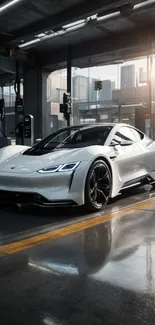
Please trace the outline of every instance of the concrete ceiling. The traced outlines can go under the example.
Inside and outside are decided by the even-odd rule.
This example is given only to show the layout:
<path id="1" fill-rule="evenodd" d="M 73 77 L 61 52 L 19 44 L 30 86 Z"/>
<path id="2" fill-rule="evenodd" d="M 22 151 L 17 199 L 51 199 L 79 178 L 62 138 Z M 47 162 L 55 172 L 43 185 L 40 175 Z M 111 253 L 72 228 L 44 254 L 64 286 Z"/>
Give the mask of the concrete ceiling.
<path id="1" fill-rule="evenodd" d="M 148 40 L 154 40 L 154 31 L 155 1 L 151 0 L 144 1 L 132 0 L 97 0 L 92 3 L 88 0 L 20 0 L 13 6 L 1 11 L 6 1 L 0 0 L 0 51 L 1 59 L 0 70 L 5 72 L 7 75 L 15 72 L 15 59 L 17 58 L 24 62 L 34 63 L 43 67 L 50 71 L 66 67 L 67 52 L 69 47 L 71 52 L 73 65 L 81 67 L 112 63 L 118 60 L 124 60 L 134 56 L 146 55 L 148 47 Z M 59 34 L 63 26 L 96 14 L 99 14 L 81 27 L 71 31 Z M 42 38 L 37 36 L 41 33 L 46 33 L 46 35 L 51 35 L 58 32 L 58 36 L 54 37 L 49 37 L 46 41 Z M 7 49 L 16 48 L 15 57 L 10 59 Z M 20 48 L 20 46 L 37 39 L 40 40 L 36 43 Z M 143 2 L 144 6 L 133 7 Z M 115 15 L 116 12 L 121 14 Z"/>

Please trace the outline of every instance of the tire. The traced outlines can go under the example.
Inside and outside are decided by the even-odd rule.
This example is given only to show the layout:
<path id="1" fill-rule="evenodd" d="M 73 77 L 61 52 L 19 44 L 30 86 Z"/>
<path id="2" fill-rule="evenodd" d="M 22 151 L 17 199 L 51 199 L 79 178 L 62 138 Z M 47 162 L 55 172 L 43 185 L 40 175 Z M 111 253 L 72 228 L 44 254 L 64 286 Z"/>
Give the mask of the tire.
<path id="1" fill-rule="evenodd" d="M 102 210 L 106 205 L 108 202 L 111 195 L 112 177 L 111 172 L 106 162 L 100 159 L 101 160 L 96 160 L 91 166 L 87 175 L 85 187 L 85 208 L 91 212 L 94 212 Z"/>

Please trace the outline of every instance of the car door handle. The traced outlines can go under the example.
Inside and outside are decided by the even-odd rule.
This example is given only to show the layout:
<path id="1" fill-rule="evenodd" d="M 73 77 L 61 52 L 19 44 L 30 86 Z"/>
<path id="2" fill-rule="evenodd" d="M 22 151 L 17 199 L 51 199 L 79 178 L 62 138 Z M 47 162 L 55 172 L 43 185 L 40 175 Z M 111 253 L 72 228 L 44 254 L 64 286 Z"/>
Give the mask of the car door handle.
<path id="1" fill-rule="evenodd" d="M 114 155 L 110 156 L 111 161 L 112 160 L 115 160 L 117 157 L 117 155 Z"/>

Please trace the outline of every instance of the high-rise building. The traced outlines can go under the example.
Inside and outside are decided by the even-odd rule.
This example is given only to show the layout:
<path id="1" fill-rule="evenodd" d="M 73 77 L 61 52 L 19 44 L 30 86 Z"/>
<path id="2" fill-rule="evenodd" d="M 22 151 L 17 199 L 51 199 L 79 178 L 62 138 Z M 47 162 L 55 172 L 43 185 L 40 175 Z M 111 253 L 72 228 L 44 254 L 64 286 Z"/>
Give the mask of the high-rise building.
<path id="1" fill-rule="evenodd" d="M 110 80 L 103 80 L 102 83 L 102 90 L 100 90 L 99 95 L 99 100 L 102 101 L 112 100 L 112 92 L 115 88 L 115 82 Z"/>
<path id="2" fill-rule="evenodd" d="M 132 88 L 136 87 L 136 79 L 135 64 L 131 64 L 133 65 L 122 66 L 121 69 L 121 89 L 128 88 Z"/>
<path id="3" fill-rule="evenodd" d="M 83 102 L 88 102 L 88 78 L 84 76 L 83 76 L 78 75 L 73 77 L 73 97 L 74 101 Z"/>
<path id="4" fill-rule="evenodd" d="M 143 70 L 145 69 L 142 67 L 140 68 L 139 69 L 139 82 L 140 84 L 147 83 L 147 72 Z"/>

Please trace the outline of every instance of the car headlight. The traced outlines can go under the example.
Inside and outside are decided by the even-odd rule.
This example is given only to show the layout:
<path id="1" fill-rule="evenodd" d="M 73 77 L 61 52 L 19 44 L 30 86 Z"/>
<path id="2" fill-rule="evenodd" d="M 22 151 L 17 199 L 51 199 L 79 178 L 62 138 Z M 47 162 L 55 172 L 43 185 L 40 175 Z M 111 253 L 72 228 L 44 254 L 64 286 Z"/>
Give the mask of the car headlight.
<path id="1" fill-rule="evenodd" d="M 61 172 L 74 171 L 80 163 L 81 162 L 74 162 L 72 163 L 68 163 L 59 165 L 55 165 L 51 166 L 38 170 L 39 173 L 52 173 Z"/>

